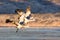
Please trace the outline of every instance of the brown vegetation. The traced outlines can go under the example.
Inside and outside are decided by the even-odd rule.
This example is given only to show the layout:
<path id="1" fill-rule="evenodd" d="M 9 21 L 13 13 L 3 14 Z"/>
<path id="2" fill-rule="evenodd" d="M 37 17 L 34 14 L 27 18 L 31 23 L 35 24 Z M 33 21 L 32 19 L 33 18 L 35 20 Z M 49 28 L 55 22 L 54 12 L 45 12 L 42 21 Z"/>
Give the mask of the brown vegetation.
<path id="1" fill-rule="evenodd" d="M 60 5 L 60 0 L 47 0 L 50 1 L 58 5 Z"/>
<path id="2" fill-rule="evenodd" d="M 41 27 L 39 26 L 45 27 L 43 26 L 47 27 L 45 26 L 51 27 L 49 26 L 53 27 L 51 26 L 56 27 L 60 26 L 60 14 L 58 13 L 55 14 L 32 14 L 32 16 L 37 20 L 34 22 L 30 22 L 27 24 L 25 25 L 28 25 L 32 27 Z M 18 15 L 16 14 L 0 14 L 0 26 L 16 26 L 14 24 L 10 23 L 5 23 L 6 19 L 12 19 L 16 21 L 17 23 L 18 19 L 17 21 Z"/>

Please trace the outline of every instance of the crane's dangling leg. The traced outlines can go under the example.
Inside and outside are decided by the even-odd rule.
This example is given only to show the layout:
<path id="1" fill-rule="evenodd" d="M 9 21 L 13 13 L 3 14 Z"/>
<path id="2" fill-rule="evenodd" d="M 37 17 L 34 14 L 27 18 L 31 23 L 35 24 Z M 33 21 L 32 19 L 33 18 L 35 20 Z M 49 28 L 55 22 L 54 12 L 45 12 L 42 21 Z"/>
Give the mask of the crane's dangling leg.
<path id="1" fill-rule="evenodd" d="M 17 27 L 16 33 L 17 33 L 19 29 Z"/>

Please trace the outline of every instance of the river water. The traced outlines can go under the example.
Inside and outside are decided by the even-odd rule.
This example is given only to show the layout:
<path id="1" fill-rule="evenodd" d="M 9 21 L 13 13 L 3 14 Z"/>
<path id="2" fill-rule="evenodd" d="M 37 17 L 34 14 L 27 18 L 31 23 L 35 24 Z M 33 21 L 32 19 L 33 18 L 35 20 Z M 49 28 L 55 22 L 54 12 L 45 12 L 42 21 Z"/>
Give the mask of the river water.
<path id="1" fill-rule="evenodd" d="M 1 27 L 0 30 L 0 40 L 60 40 L 60 28 L 50 28 L 52 29 L 46 28 L 27 28 L 22 31 L 23 30 L 19 30 L 16 34 L 15 30 L 16 32 L 16 28 L 11 28 Z"/>

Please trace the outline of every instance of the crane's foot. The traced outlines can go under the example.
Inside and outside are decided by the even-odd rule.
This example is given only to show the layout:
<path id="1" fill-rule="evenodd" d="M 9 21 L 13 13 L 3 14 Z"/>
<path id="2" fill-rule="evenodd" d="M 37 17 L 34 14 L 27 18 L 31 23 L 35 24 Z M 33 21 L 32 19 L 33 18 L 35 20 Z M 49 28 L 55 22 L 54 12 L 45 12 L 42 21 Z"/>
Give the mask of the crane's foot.
<path id="1" fill-rule="evenodd" d="M 19 29 L 17 27 L 16 33 L 17 33 Z"/>

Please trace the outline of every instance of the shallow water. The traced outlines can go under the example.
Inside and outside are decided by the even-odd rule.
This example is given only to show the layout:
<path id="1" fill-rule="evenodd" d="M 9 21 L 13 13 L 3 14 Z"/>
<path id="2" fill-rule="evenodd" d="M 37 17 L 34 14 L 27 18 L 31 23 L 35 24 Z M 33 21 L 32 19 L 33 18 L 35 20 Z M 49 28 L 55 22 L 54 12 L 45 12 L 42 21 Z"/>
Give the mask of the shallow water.
<path id="1" fill-rule="evenodd" d="M 60 28 L 51 29 L 45 28 L 29 28 L 22 30 L 24 31 L 20 30 L 16 33 L 15 30 L 16 32 L 16 28 L 0 28 L 0 40 L 60 40 Z"/>

